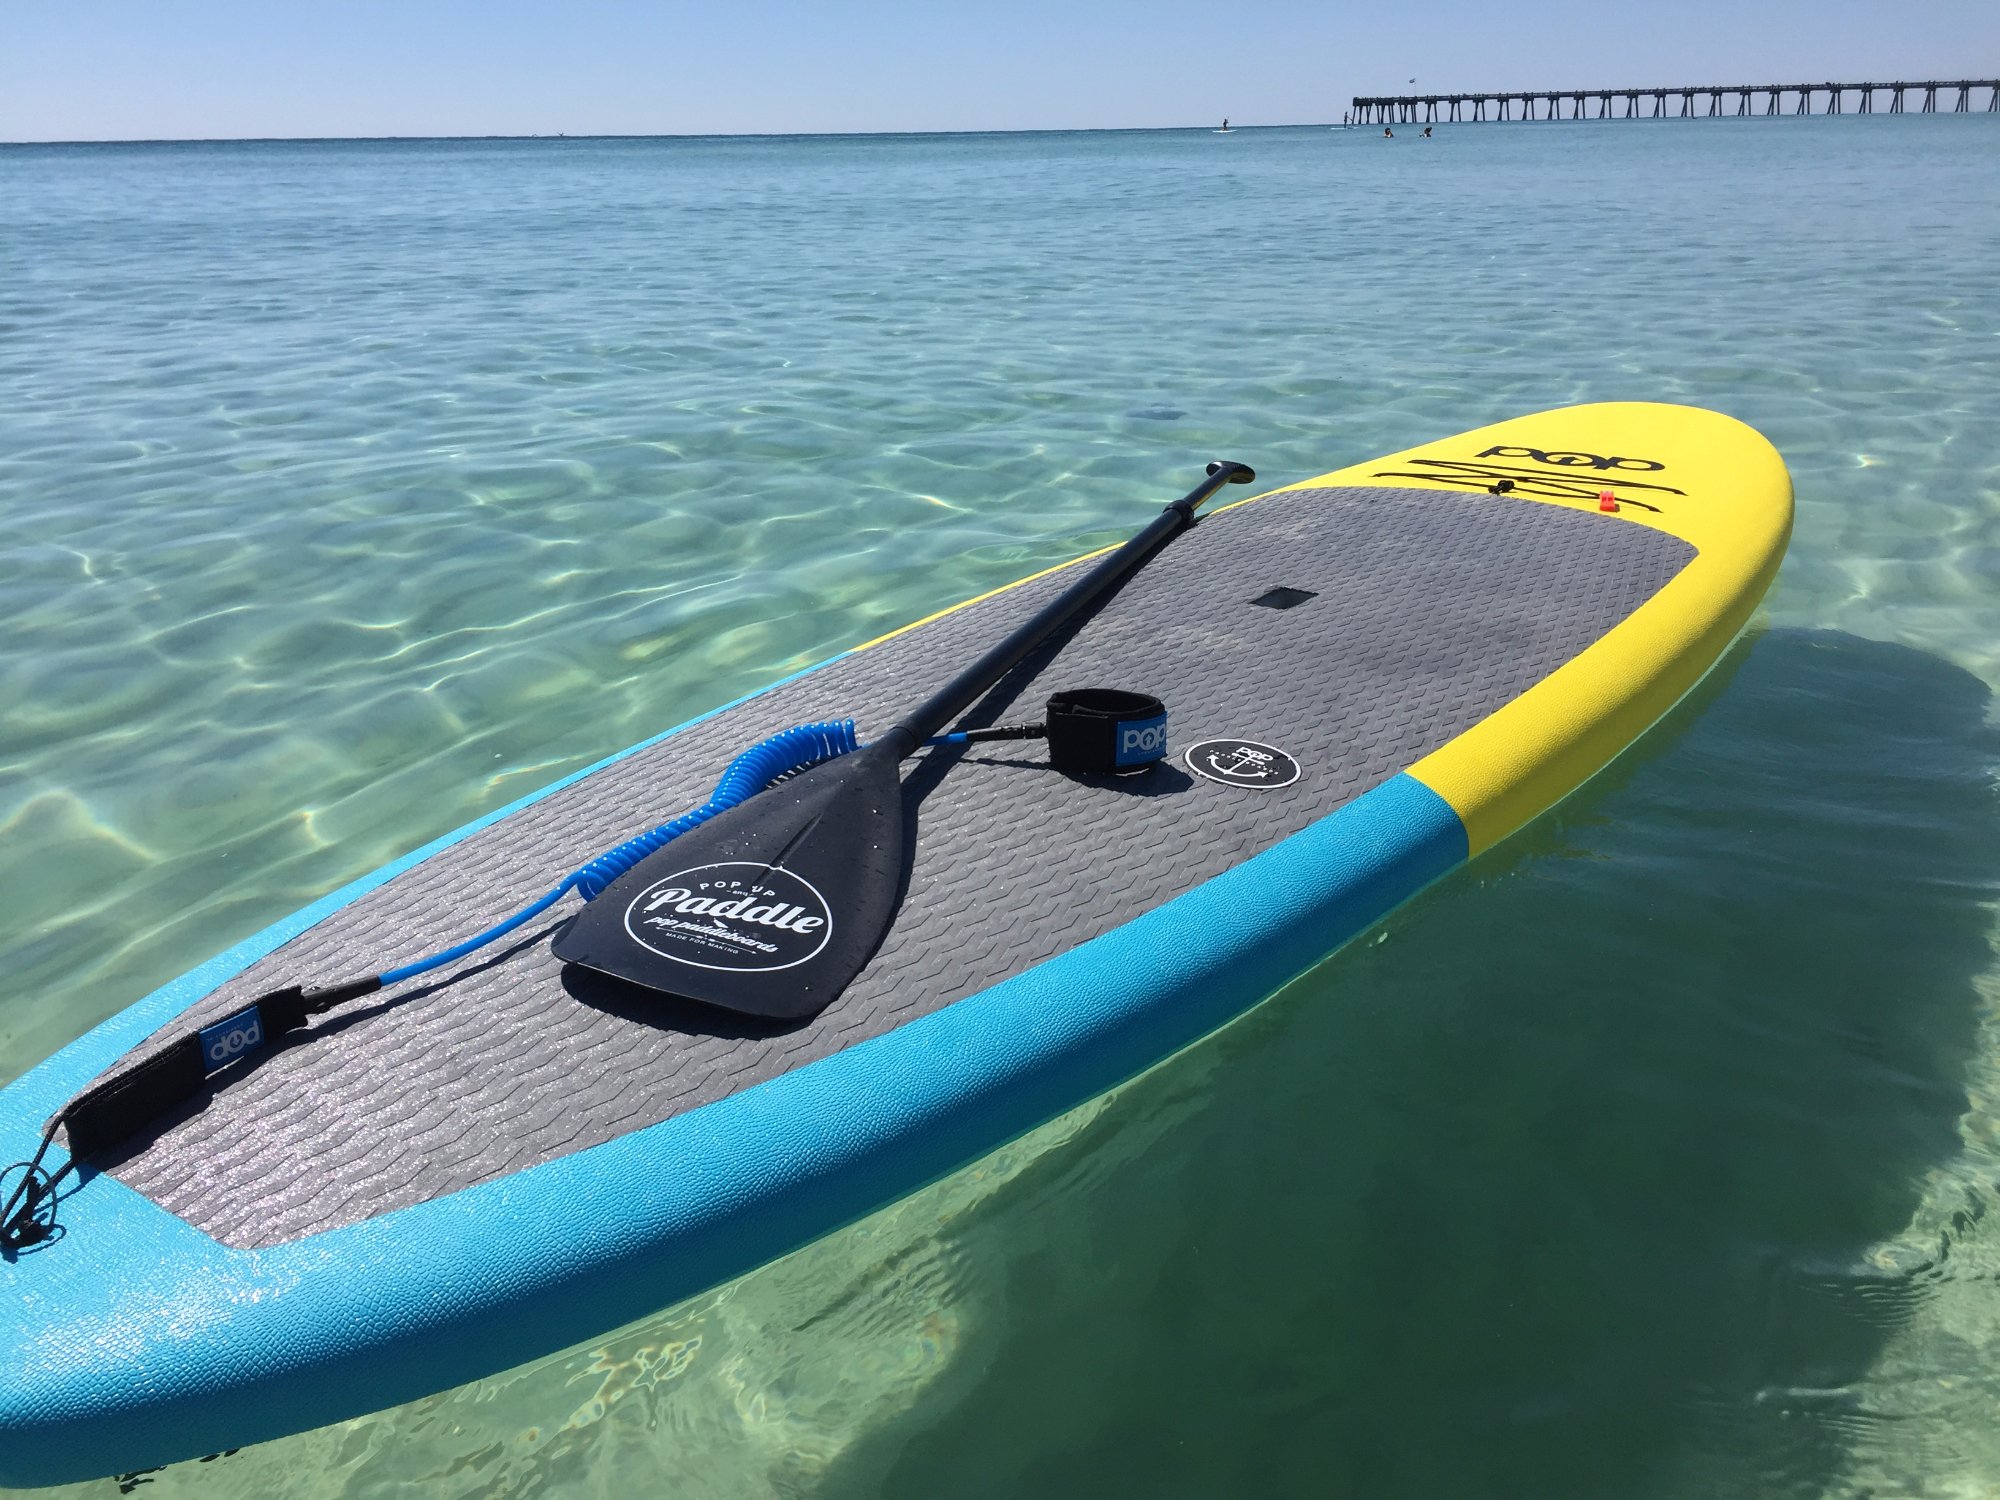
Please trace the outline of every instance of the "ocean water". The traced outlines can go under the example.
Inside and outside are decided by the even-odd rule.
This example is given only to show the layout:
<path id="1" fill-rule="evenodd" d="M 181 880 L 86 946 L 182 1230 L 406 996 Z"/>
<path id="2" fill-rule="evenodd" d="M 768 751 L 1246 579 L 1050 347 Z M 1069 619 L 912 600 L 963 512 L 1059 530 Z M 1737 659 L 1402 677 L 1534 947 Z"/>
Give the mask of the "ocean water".
<path id="1" fill-rule="evenodd" d="M 1993 940 L 2000 885 L 2000 116 L 1468 125 L 1422 140 L 1318 129 L 973 136 L 0 147 L 0 1080 L 229 943 L 413 846 L 592 760 L 853 643 L 1130 531 L 1222 454 L 1282 483 L 1492 420 L 1579 400 L 1652 398 L 1717 407 L 1760 427 L 1788 458 L 1799 496 L 1791 558 L 1752 633 L 1690 703 L 1586 792 L 1216 1038 L 939 1184 L 779 1263 L 580 1349 L 374 1417 L 126 1481 L 168 1495 L 787 1495 L 1978 1496 L 2000 1491 L 2000 987 Z"/>

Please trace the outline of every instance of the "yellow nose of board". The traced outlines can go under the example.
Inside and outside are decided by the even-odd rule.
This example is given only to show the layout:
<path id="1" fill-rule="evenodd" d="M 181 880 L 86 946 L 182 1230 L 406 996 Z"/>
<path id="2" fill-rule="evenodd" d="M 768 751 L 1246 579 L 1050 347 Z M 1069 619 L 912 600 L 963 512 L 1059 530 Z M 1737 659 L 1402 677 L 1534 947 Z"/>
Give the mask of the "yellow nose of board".
<path id="1" fill-rule="evenodd" d="M 1792 483 L 1779 455 L 1766 438 L 1733 418 L 1702 409 L 1655 403 L 1602 403 L 1560 409 L 1518 418 L 1314 478 L 1298 486 L 1373 485 L 1491 494 L 1497 503 L 1529 503 L 1596 512 L 1604 525 L 1636 525 L 1670 533 L 1694 546 L 1697 556 L 1670 583 L 1594 644 L 1517 699 L 1409 768 L 1409 773 L 1451 803 L 1466 826 L 1471 854 L 1491 846 L 1572 792 L 1674 705 L 1706 673 L 1749 619 L 1782 562 L 1792 523 Z"/>

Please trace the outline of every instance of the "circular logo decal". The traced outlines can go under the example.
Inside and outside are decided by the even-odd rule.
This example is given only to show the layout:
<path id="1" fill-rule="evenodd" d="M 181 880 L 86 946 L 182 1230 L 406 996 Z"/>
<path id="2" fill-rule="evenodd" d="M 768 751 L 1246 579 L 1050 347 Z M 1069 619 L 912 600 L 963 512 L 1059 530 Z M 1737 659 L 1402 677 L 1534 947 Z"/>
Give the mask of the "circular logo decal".
<path id="1" fill-rule="evenodd" d="M 626 931 L 641 946 L 665 958 L 708 969 L 751 972 L 785 969 L 812 959 L 827 945 L 833 924 L 826 901 L 810 883 L 784 869 L 751 862 L 726 862 L 682 870 L 652 883 L 628 904 L 624 920 Z"/>
<path id="2" fill-rule="evenodd" d="M 1298 780 L 1301 773 L 1300 764 L 1286 752 L 1264 744 L 1240 738 L 1217 738 L 1204 740 L 1189 747 L 1183 754 L 1189 768 L 1202 777 L 1234 786 L 1262 789 L 1272 789 L 1287 786 Z"/>

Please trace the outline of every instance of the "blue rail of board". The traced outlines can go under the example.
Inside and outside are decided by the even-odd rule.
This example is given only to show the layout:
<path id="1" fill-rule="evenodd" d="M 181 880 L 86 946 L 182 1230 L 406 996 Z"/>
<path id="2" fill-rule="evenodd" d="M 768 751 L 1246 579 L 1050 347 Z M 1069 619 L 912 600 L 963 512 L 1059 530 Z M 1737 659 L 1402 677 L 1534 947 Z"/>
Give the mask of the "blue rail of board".
<path id="1" fill-rule="evenodd" d="M 1466 833 L 1448 803 L 1401 774 L 1291 838 L 1117 930 L 924 1018 L 702 1108 L 597 1147 L 407 1209 L 265 1250 L 231 1251 L 108 1176 L 90 1175 L 62 1200 L 63 1238 L 0 1267 L 0 1484 L 48 1484 L 148 1466 L 313 1427 L 463 1383 L 580 1341 L 745 1272 L 897 1198 L 1130 1077 L 1241 1013 L 1466 858 Z M 32 1144 L 47 1113 L 135 1042 L 302 928 L 423 857 L 509 812 L 506 808 L 291 917 L 134 1006 L 0 1093 L 0 1154 Z"/>

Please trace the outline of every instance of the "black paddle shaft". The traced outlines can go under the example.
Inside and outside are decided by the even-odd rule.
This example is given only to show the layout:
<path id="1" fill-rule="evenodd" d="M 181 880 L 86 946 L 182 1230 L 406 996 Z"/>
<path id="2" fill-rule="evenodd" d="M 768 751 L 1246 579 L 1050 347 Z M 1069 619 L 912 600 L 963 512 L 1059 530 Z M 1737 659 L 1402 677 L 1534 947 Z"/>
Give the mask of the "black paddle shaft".
<path id="1" fill-rule="evenodd" d="M 1185 496 L 1164 508 L 1162 514 L 936 692 L 877 741 L 892 747 L 899 760 L 939 733 L 1008 672 L 1079 613 L 1109 592 L 1194 522 L 1195 510 L 1226 484 L 1252 482 L 1255 470 L 1234 461 L 1214 461 L 1207 465 L 1207 478 Z"/>
<path id="2" fill-rule="evenodd" d="M 775 784 L 690 830 L 640 861 L 601 892 L 552 941 L 562 961 L 654 991 L 740 1013 L 788 1023 L 817 1014 L 835 999 L 871 958 L 892 925 L 911 872 L 913 848 L 899 765 L 1035 649 L 1138 568 L 1192 522 L 1195 509 L 1224 484 L 1249 482 L 1254 472 L 1240 463 L 1210 463 L 1206 480 L 940 689 L 880 739 Z"/>

